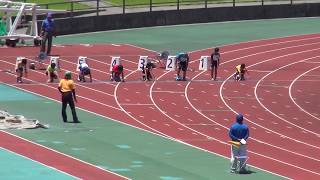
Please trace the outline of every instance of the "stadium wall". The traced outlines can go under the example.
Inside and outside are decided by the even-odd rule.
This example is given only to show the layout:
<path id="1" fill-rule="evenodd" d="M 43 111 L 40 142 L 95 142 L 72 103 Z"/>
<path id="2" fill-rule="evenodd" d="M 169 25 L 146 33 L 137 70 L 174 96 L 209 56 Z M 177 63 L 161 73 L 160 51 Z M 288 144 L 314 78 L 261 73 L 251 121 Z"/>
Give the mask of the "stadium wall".
<path id="1" fill-rule="evenodd" d="M 162 11 L 146 12 L 122 14 L 108 15 L 101 16 L 79 17 L 60 19 L 55 19 L 57 29 L 59 35 L 69 34 L 100 31 L 132 28 L 156 26 L 173 25 L 180 24 L 201 23 L 227 21 L 261 19 L 281 18 L 298 17 L 314 17 L 320 15 L 320 3 L 305 3 L 307 4 L 281 5 L 248 6 L 230 7 L 217 7 L 213 8 L 174 10 Z"/>

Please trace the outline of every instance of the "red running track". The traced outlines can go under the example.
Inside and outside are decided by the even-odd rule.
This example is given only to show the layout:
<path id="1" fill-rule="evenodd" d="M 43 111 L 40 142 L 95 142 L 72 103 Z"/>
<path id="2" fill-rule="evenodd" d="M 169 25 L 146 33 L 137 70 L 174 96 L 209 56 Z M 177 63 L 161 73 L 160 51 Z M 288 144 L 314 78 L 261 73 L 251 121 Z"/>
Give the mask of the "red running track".
<path id="1" fill-rule="evenodd" d="M 112 46 L 95 45 L 90 47 L 82 46 L 69 46 L 68 49 L 56 47 L 53 51 L 61 55 L 61 65 L 64 70 L 75 71 L 77 55 L 89 56 L 89 64 L 93 70 L 94 84 L 79 83 L 77 87 L 77 92 L 79 99 L 78 107 L 115 119 L 124 123 L 156 133 L 165 137 L 229 157 L 229 149 L 227 132 L 235 117 L 235 112 L 240 112 L 244 114 L 251 131 L 251 137 L 249 141 L 249 163 L 270 172 L 294 179 L 320 179 L 320 161 L 318 157 L 320 153 L 319 138 L 319 110 L 313 107 L 319 105 L 319 89 L 316 85 L 320 75 L 318 55 L 320 50 L 319 34 L 296 36 L 249 42 L 221 47 L 222 61 L 218 74 L 218 81 L 209 81 L 209 72 L 189 71 L 187 77 L 193 81 L 181 82 L 173 81 L 174 72 L 167 72 L 161 69 L 154 70 L 158 81 L 144 83 L 139 81 L 141 74 L 137 70 L 137 60 L 139 55 L 154 55 L 154 52 L 128 45 Z M 8 74 L 1 75 L 1 80 L 14 86 L 58 100 L 60 95 L 56 92 L 56 84 L 46 84 L 45 76 L 36 70 L 29 74 L 27 84 L 17 85 L 13 76 Z M 108 67 L 111 59 L 110 55 L 120 55 L 126 69 L 126 83 L 111 83 L 105 80 L 109 78 Z M 246 63 L 249 67 L 250 73 L 248 79 L 242 82 L 234 82 L 230 77 L 234 71 L 234 67 L 241 63 Z M 15 54 L 14 49 L 8 49 L 0 61 L 1 67 L 8 68 L 13 68 L 15 60 Z M 202 55 L 207 55 L 211 54 L 211 48 L 191 53 L 191 67 L 196 70 L 198 66 L 197 59 Z M 31 48 L 18 49 L 21 55 L 30 57 L 38 51 Z M 41 86 L 29 85 L 41 82 Z M 148 114 L 153 114 L 151 118 Z"/>

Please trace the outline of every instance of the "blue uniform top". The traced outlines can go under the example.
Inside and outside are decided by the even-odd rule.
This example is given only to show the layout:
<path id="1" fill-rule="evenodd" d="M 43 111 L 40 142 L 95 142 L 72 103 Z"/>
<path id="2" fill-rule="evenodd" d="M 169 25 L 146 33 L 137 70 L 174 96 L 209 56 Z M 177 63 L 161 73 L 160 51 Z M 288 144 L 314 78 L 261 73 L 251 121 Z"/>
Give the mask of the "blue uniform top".
<path id="1" fill-rule="evenodd" d="M 232 125 L 229 131 L 229 136 L 232 140 L 233 141 L 240 141 L 242 139 L 248 140 L 247 139 L 249 136 L 249 129 L 247 125 L 245 124 L 243 124 L 243 116 L 240 114 L 238 114 L 236 118 L 236 120 L 237 122 Z"/>
<path id="2" fill-rule="evenodd" d="M 182 52 L 180 53 L 176 56 L 176 59 L 180 62 L 188 62 L 189 61 L 189 57 L 187 53 Z"/>
<path id="3" fill-rule="evenodd" d="M 47 18 L 43 21 L 42 26 L 42 30 L 46 32 L 54 32 L 55 26 L 54 21 L 50 18 L 51 19 Z"/>

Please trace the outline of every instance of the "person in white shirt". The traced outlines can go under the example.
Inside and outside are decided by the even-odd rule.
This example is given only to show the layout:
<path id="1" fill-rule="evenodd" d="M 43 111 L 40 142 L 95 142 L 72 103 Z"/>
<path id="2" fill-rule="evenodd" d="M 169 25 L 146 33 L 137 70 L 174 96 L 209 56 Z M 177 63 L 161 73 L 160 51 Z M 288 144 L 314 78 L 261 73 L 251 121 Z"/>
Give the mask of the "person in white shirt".
<path id="1" fill-rule="evenodd" d="M 92 78 L 91 71 L 87 63 L 81 63 L 79 67 L 79 76 L 78 80 L 84 82 L 86 82 L 85 76 L 88 75 L 89 75 L 90 79 L 90 82 L 92 82 Z"/>

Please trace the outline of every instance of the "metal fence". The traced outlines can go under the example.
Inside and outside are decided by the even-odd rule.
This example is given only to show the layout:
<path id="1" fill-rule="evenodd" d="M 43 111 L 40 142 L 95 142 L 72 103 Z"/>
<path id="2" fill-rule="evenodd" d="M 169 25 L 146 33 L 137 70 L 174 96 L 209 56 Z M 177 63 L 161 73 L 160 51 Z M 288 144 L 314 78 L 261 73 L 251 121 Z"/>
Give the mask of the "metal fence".
<path id="1" fill-rule="evenodd" d="M 39 4 L 42 8 L 51 9 L 64 9 L 68 11 L 69 16 L 72 16 L 82 14 L 100 16 L 98 15 L 117 14 L 122 14 L 138 12 L 145 12 L 169 10 L 196 9 L 218 7 L 225 7 L 248 6 L 258 5 L 265 6 L 263 5 L 287 4 L 294 5 L 292 4 L 311 3 L 319 3 L 320 0 L 149 0 L 145 3 L 133 3 L 128 0 L 124 0 L 119 4 L 113 4 L 108 1 L 104 0 L 72 0 L 68 1 L 62 2 L 43 4 Z M 28 2 L 27 0 L 23 0 L 21 1 Z"/>

